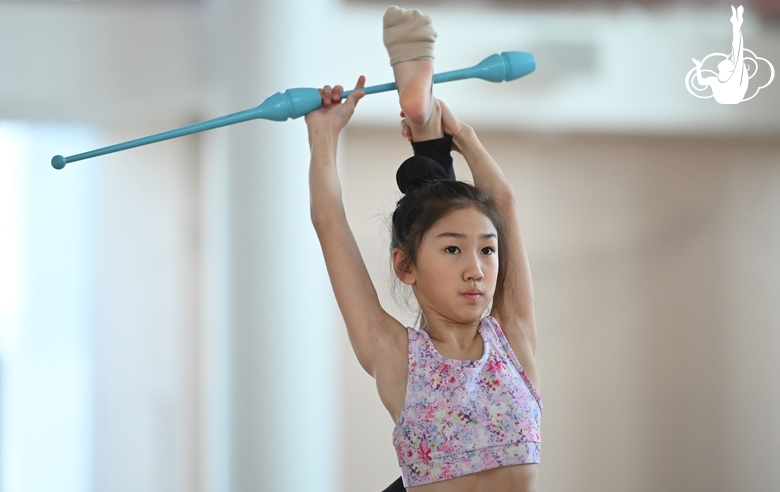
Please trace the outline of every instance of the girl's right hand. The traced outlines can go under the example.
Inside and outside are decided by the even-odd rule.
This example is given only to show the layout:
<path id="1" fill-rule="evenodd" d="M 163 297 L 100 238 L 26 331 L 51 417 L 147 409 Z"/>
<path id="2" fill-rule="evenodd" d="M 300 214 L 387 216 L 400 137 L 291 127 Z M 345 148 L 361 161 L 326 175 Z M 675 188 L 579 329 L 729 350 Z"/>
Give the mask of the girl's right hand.
<path id="1" fill-rule="evenodd" d="M 441 110 L 442 128 L 444 133 L 453 136 L 452 150 L 460 151 L 455 142 L 455 138 L 467 125 L 459 120 L 446 105 L 443 101 L 435 98 L 435 104 L 439 105 Z M 401 124 L 402 128 L 402 134 L 408 141 L 413 142 L 411 130 L 406 121 L 403 110 L 400 114 L 402 118 Z"/>
<path id="2" fill-rule="evenodd" d="M 341 102 L 343 90 L 342 86 L 338 85 L 333 88 L 326 86 L 319 90 L 322 98 L 322 106 L 316 110 L 309 113 L 304 117 L 310 132 L 316 128 L 324 128 L 328 130 L 333 131 L 337 134 L 344 128 L 352 116 L 358 101 L 365 96 L 365 91 L 356 90 L 365 87 L 365 76 L 360 76 L 356 85 L 355 91 L 351 93 L 343 103 Z"/>

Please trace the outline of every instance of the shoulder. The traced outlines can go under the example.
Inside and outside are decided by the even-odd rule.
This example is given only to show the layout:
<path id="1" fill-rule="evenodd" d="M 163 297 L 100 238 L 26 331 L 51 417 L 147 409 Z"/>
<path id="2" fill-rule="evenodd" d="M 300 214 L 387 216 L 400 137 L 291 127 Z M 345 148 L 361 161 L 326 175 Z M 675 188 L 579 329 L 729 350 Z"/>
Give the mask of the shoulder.
<path id="1" fill-rule="evenodd" d="M 488 337 L 494 339 L 496 343 L 498 343 L 505 352 L 510 352 L 515 351 L 514 345 L 510 343 L 506 334 L 503 330 L 501 324 L 494 316 L 490 315 L 483 318 L 480 324 L 485 331 Z"/>
<path id="2" fill-rule="evenodd" d="M 527 345 L 531 350 L 535 348 L 535 341 L 523 335 L 529 331 L 521 319 L 514 317 L 507 319 L 499 314 L 494 312 L 482 319 L 488 321 L 496 333 L 509 342 L 513 349 L 518 345 Z"/>

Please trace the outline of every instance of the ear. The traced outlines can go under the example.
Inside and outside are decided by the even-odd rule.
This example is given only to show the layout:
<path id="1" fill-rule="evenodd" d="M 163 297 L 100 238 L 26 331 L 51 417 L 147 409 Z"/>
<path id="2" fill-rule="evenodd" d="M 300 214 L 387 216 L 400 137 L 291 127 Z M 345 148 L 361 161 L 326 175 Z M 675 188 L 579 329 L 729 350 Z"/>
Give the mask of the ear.
<path id="1" fill-rule="evenodd" d="M 415 281 L 413 272 L 411 268 L 404 268 L 403 264 L 407 256 L 399 248 L 395 248 L 392 253 L 392 263 L 394 272 L 401 282 L 407 285 L 412 285 Z"/>

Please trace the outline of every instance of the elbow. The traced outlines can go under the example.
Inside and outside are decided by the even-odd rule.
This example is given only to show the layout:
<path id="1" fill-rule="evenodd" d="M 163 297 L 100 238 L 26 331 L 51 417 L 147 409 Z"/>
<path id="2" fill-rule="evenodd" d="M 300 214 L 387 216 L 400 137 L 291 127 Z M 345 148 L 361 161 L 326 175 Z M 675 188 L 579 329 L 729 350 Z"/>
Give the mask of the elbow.
<path id="1" fill-rule="evenodd" d="M 507 181 L 491 188 L 489 195 L 492 201 L 497 205 L 501 207 L 506 206 L 512 207 L 514 208 L 516 204 L 516 199 L 514 191 L 510 183 Z"/>
<path id="2" fill-rule="evenodd" d="M 328 218 L 327 215 L 320 210 L 318 210 L 314 207 L 311 207 L 310 212 L 310 218 L 315 231 L 319 232 L 327 227 Z"/>
<path id="3" fill-rule="evenodd" d="M 321 213 L 317 211 L 317 208 L 312 204 L 310 208 L 310 219 L 315 229 L 318 229 L 321 225 L 323 221 L 323 218 Z"/>
<path id="4" fill-rule="evenodd" d="M 346 218 L 343 212 L 321 207 L 316 207 L 312 206 L 310 210 L 310 217 L 313 226 L 318 235 L 323 231 L 331 230 L 341 224 Z"/>

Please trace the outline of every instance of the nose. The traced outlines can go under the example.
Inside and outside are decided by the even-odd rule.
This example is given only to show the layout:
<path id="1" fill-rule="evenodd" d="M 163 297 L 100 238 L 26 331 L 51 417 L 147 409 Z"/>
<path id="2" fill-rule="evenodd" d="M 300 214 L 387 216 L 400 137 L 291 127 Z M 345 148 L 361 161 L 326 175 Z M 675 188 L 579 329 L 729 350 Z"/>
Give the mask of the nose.
<path id="1" fill-rule="evenodd" d="M 480 259 L 478 254 L 474 254 L 470 255 L 463 255 L 466 263 L 464 266 L 464 275 L 463 273 L 464 280 L 471 281 L 477 281 L 481 280 L 484 276 Z"/>

